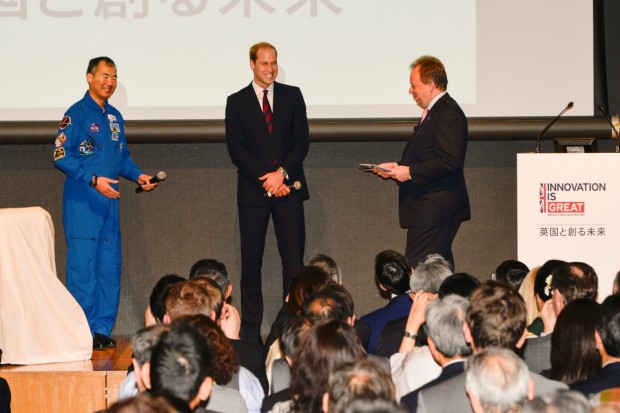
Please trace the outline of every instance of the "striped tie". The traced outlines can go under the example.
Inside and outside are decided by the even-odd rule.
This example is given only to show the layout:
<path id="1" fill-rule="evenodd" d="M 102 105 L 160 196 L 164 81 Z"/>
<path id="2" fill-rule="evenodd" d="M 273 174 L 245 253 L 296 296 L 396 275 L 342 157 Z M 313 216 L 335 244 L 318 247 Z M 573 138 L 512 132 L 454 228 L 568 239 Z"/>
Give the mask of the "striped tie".
<path id="1" fill-rule="evenodd" d="M 272 131 L 272 111 L 269 103 L 268 96 L 268 90 L 264 90 L 263 93 L 264 93 L 262 106 L 263 114 L 264 115 L 268 130 L 271 135 Z"/>

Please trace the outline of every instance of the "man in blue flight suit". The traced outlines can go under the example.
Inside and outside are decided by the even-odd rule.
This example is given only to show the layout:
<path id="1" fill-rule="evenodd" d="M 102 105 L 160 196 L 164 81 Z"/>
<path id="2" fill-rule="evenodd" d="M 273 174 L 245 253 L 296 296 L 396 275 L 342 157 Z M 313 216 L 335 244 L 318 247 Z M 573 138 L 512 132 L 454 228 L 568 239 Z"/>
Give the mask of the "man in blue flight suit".
<path id="1" fill-rule="evenodd" d="M 84 310 L 93 338 L 93 349 L 115 348 L 116 344 L 110 336 L 117 315 L 120 293 L 121 255 L 121 242 L 120 238 L 118 176 L 138 182 L 145 191 L 151 191 L 157 184 L 150 182 L 151 176 L 145 175 L 133 161 L 127 148 L 124 122 L 120 112 L 107 103 L 117 87 L 117 70 L 114 62 L 109 57 L 98 57 L 90 60 L 87 70 L 86 77 L 89 87 L 84 97 L 68 109 L 60 123 L 54 151 L 54 165 L 66 174 L 63 199 L 63 220 L 67 245 L 66 281 L 68 289 Z"/>

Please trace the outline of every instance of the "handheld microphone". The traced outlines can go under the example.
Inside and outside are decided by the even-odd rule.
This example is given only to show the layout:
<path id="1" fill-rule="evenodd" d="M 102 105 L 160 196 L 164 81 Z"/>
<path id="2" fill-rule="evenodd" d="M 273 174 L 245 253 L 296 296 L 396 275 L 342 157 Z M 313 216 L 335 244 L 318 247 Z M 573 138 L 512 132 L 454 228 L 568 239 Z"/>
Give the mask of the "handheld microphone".
<path id="1" fill-rule="evenodd" d="M 289 185 L 287 186 L 291 189 L 298 190 L 302 188 L 302 185 L 300 181 L 296 181 L 291 185 Z M 272 197 L 273 195 L 271 192 L 267 192 L 263 194 L 263 196 Z"/>
<path id="2" fill-rule="evenodd" d="M 167 176 L 165 172 L 161 171 L 156 174 L 156 176 L 150 179 L 149 183 L 154 184 L 152 183 L 157 183 L 161 182 L 165 180 Z M 135 190 L 136 193 L 140 193 L 144 191 L 145 190 L 141 187 L 143 186 L 138 186 Z"/>
<path id="3" fill-rule="evenodd" d="M 573 102 L 569 102 L 565 108 L 538 134 L 537 140 L 536 153 L 540 153 L 540 144 L 542 136 L 551 128 L 566 111 L 570 110 L 573 106 Z"/>

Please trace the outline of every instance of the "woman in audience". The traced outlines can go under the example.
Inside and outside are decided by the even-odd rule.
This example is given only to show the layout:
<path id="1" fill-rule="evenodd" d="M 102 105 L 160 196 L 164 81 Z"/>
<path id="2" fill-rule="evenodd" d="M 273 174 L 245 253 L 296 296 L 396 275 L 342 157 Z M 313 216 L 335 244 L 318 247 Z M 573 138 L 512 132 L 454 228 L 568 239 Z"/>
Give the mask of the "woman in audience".
<path id="1" fill-rule="evenodd" d="M 527 325 L 531 327 L 535 320 L 540 320 L 539 308 L 537 304 L 536 293 L 534 287 L 537 274 L 540 267 L 536 267 L 529 271 L 518 290 L 519 293 L 522 297 L 526 305 L 527 317 Z M 537 331 L 536 327 L 532 327 L 532 331 L 528 326 L 528 332 L 533 336 L 538 336 L 533 331 Z"/>
<path id="2" fill-rule="evenodd" d="M 336 320 L 327 320 L 319 320 L 307 333 L 293 355 L 293 362 L 291 374 L 291 385 L 290 390 L 291 400 L 277 403 L 271 411 L 273 413 L 322 413 L 322 403 L 323 395 L 327 391 L 329 374 L 337 367 L 348 362 L 354 362 L 366 358 L 366 355 L 353 328 L 349 324 Z"/>
<path id="3" fill-rule="evenodd" d="M 597 350 L 594 336 L 595 326 L 593 320 L 596 320 L 600 311 L 600 305 L 593 300 L 584 298 L 571 301 L 562 311 L 558 317 L 551 341 L 551 369 L 542 373 L 549 378 L 569 384 L 588 379 L 597 373 L 601 367 L 601 357 Z"/>

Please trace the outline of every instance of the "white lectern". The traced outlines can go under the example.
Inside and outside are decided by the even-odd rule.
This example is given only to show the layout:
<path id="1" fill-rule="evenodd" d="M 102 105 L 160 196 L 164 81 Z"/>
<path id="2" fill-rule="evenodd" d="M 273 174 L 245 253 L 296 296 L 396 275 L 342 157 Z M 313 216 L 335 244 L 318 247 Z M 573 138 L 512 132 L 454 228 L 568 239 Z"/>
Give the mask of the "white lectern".
<path id="1" fill-rule="evenodd" d="M 541 265 L 548 259 L 559 259 L 567 261 L 581 261 L 593 266 L 599 278 L 599 302 L 611 293 L 613 279 L 620 268 L 620 154 L 611 153 L 555 154 L 528 154 L 517 154 L 518 248 L 518 258 L 531 268 Z"/>

